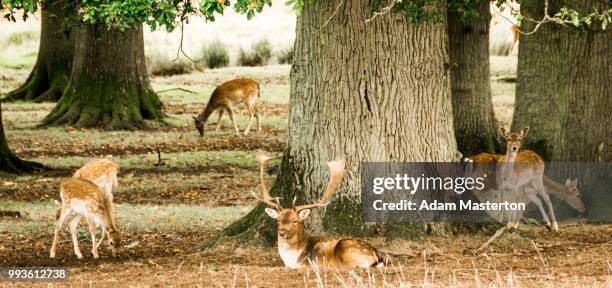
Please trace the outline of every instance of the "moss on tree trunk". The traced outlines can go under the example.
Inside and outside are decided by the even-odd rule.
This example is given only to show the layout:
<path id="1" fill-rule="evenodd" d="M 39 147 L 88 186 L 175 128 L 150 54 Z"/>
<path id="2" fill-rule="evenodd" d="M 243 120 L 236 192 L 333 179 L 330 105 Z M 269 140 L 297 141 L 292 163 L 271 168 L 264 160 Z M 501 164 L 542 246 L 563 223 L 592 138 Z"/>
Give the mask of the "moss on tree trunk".
<path id="1" fill-rule="evenodd" d="M 76 43 L 74 63 L 70 79 L 63 96 L 48 116 L 43 121 L 43 125 L 71 125 L 77 127 L 91 127 L 109 129 L 138 129 L 146 126 L 145 120 L 159 121 L 163 119 L 162 105 L 158 97 L 151 88 L 146 71 L 142 25 L 123 31 L 109 30 L 93 25 L 83 25 L 75 31 Z"/>
<path id="2" fill-rule="evenodd" d="M 4 131 L 2 121 L 2 113 L 1 102 L 0 105 L 0 171 L 8 172 L 13 173 L 28 172 L 32 172 L 42 170 L 44 166 L 38 163 L 27 161 L 22 160 L 17 157 L 10 149 L 8 145 L 6 137 Z"/>
<path id="3" fill-rule="evenodd" d="M 52 1 L 42 1 L 42 15 L 40 41 L 37 59 L 35 66 L 24 84 L 17 89 L 8 93 L 4 101 L 10 101 L 21 100 L 41 102 L 42 101 L 56 101 L 60 99 L 65 88 L 68 82 L 72 65 L 74 45 L 73 38 L 64 20 L 67 13 L 76 12 L 72 9 L 65 7 L 65 1 L 52 0 Z"/>
<path id="4" fill-rule="evenodd" d="M 449 33 L 451 68 L 451 75 L 454 125 L 456 138 L 459 149 L 466 157 L 483 152 L 495 153 L 499 151 L 499 144 L 491 95 L 489 53 L 489 30 L 491 18 L 489 1 L 478 1 L 475 5 L 479 15 L 462 22 L 459 14 L 455 12 L 449 12 Z"/>
<path id="5" fill-rule="evenodd" d="M 346 160 L 347 174 L 331 203 L 325 207 L 313 209 L 306 223 L 306 228 L 311 235 L 339 234 L 344 235 L 371 235 L 381 230 L 379 226 L 361 221 L 360 164 L 369 161 L 412 162 L 427 161 L 452 161 L 457 151 L 453 132 L 447 30 L 445 24 L 416 27 L 408 24 L 402 14 L 388 14 L 368 24 L 363 21 L 371 16 L 369 0 L 343 1 L 339 10 L 326 26 L 322 27 L 339 4 L 323 0 L 304 7 L 303 14 L 298 18 L 294 59 L 291 74 L 291 92 L 288 146 L 284 154 L 279 175 L 271 190 L 271 194 L 282 197 L 284 207 L 291 207 L 292 200 L 297 196 L 297 204 L 318 201 L 330 176 L 326 162 L 340 156 Z M 246 216 L 230 226 L 207 243 L 206 248 L 227 240 L 253 241 L 271 244 L 276 237 L 274 223 L 264 216 L 261 204 Z M 409 229 L 412 233 L 444 231 L 432 228 L 446 224 L 419 224 L 398 225 Z M 436 7 L 445 16 L 444 4 Z M 390 233 L 398 226 L 385 229 Z"/>

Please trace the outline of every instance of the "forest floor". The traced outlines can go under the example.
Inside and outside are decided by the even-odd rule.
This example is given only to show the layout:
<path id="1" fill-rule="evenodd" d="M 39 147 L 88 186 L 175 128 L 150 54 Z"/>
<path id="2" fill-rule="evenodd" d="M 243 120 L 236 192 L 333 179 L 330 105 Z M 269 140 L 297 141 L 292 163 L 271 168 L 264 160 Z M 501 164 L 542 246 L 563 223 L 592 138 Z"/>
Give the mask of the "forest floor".
<path id="1" fill-rule="evenodd" d="M 267 66 L 256 68 L 232 67 L 176 76 L 152 78 L 153 88 L 159 93 L 169 117 L 167 125 L 158 125 L 150 130 L 137 132 L 84 130 L 63 127 L 40 129 L 34 127 L 54 107 L 52 103 L 9 103 L 3 105 L 4 124 L 11 148 L 21 157 L 40 162 L 56 170 L 41 174 L 17 176 L 0 174 L 0 210 L 19 210 L 25 212 L 22 218 L 0 218 L 0 267 L 17 266 L 56 266 L 69 268 L 69 283 L 55 283 L 52 287 L 73 286 L 134 286 L 265 287 L 286 286 L 403 287 L 418 286 L 441 287 L 612 287 L 612 225 L 594 225 L 579 223 L 563 223 L 559 234 L 549 233 L 543 227 L 523 226 L 518 232 L 504 236 L 483 253 L 475 255 L 470 251 L 487 239 L 487 235 L 437 237 L 389 242 L 379 238 L 368 239 L 386 251 L 408 254 L 394 259 L 390 266 L 381 270 L 340 271 L 312 268 L 297 270 L 284 269 L 275 248 L 223 245 L 213 250 L 202 251 L 199 246 L 210 236 L 248 212 L 256 202 L 250 194 L 258 189 L 256 164 L 253 155 L 255 150 L 260 149 L 279 156 L 286 145 L 289 92 L 289 66 Z M 118 222 L 124 234 L 125 246 L 117 258 L 112 258 L 104 247 L 100 259 L 94 261 L 89 252 L 90 240 L 82 225 L 78 232 L 85 260 L 76 260 L 68 233 L 64 231 L 56 259 L 48 259 L 54 221 L 54 199 L 58 199 L 58 182 L 95 156 L 109 156 L 120 164 L 119 187 L 114 193 Z M 261 83 L 262 94 L 263 132 L 236 137 L 228 119 L 224 119 L 225 127 L 219 134 L 211 123 L 204 139 L 198 136 L 190 118 L 204 107 L 213 88 L 224 81 L 239 76 L 252 77 Z M 492 57 L 492 83 L 496 113 L 501 123 L 510 124 L 514 94 L 516 57 Z M 27 77 L 29 66 L 0 64 L 0 94 L 14 89 Z M 248 118 L 241 107 L 237 125 L 243 129 Z M 173 88 L 182 88 L 195 93 L 184 92 Z"/>

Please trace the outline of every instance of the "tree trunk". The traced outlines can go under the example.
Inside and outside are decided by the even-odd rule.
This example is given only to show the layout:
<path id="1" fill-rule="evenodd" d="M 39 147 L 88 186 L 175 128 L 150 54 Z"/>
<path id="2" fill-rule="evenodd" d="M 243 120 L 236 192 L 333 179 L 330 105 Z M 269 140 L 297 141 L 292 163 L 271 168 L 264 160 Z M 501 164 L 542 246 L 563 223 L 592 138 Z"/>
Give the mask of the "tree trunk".
<path id="1" fill-rule="evenodd" d="M 8 172 L 12 173 L 29 172 L 37 171 L 42 169 L 45 167 L 38 163 L 27 161 L 22 160 L 13 154 L 8 145 L 4 131 L 2 121 L 2 113 L 1 102 L 0 105 L 0 171 Z"/>
<path id="2" fill-rule="evenodd" d="M 361 221 L 360 163 L 370 161 L 411 162 L 452 161 L 457 150 L 453 132 L 447 31 L 445 23 L 417 27 L 408 24 L 402 14 L 386 14 L 367 24 L 363 21 L 371 15 L 368 0 L 345 1 L 325 27 L 324 23 L 333 15 L 338 3 L 323 0 L 304 7 L 303 14 L 298 18 L 294 59 L 291 74 L 291 92 L 288 146 L 284 154 L 280 173 L 270 192 L 283 198 L 283 206 L 290 207 L 295 195 L 298 204 L 317 201 L 329 179 L 328 167 L 324 164 L 339 155 L 346 160 L 347 173 L 342 184 L 330 204 L 313 210 L 307 224 L 310 234 L 370 235 L 377 229 Z M 244 241 L 253 237 L 268 243 L 275 243 L 275 225 L 261 212 L 264 208 L 260 205 L 242 219 L 229 226 L 222 235 Z M 388 225 L 386 233 L 393 234 L 400 230 L 410 233 L 419 233 L 445 226 L 422 223 L 403 225 Z M 446 16 L 445 6 L 441 5 L 437 9 Z M 227 237 L 219 237 L 206 244 L 218 242 Z"/>
<path id="3" fill-rule="evenodd" d="M 459 150 L 467 157 L 478 153 L 485 152 L 495 153 L 499 148 L 496 125 L 491 95 L 489 55 L 489 29 L 491 18 L 489 1 L 477 1 L 476 6 L 479 16 L 462 21 L 457 12 L 449 12 L 449 33 L 451 68 L 451 85 L 455 134 Z"/>
<path id="4" fill-rule="evenodd" d="M 4 101 L 24 100 L 40 102 L 41 101 L 56 101 L 60 99 L 68 81 L 72 65 L 74 46 L 74 42 L 70 32 L 64 20 L 67 14 L 74 10 L 64 7 L 65 1 L 52 0 L 48 1 L 43 1 L 40 40 L 39 49 L 36 63 L 32 71 L 24 84 L 19 88 L 9 93 Z"/>
<path id="5" fill-rule="evenodd" d="M 161 103 L 158 97 L 151 88 L 147 74 L 144 55 L 144 45 L 142 25 L 125 31 L 107 30 L 100 26 L 84 25 L 75 30 L 75 55 L 70 80 L 62 98 L 50 113 L 43 121 L 43 125 L 60 125 L 65 124 L 80 127 L 98 127 L 106 129 L 126 129 L 130 130 L 146 126 L 144 120 L 161 120 L 164 116 Z"/>
<path id="6" fill-rule="evenodd" d="M 536 151 L 548 161 L 559 162 L 612 162 L 612 80 L 612 33 L 610 29 L 603 31 L 599 28 L 600 23 L 594 23 L 592 30 L 581 30 L 550 24 L 542 26 L 535 34 L 521 38 L 517 76 L 518 78 L 513 124 L 515 130 L 525 126 L 532 127 L 526 140 L 525 147 Z M 612 201 L 609 187 L 598 187 L 590 186 L 590 177 L 597 172 L 586 169 L 572 172 L 578 176 L 580 188 L 584 191 L 588 191 L 584 197 L 589 215 L 604 215 L 610 211 L 606 204 Z M 582 14 L 589 14 L 595 9 L 602 11 L 608 7 L 608 0 L 588 0 L 583 1 L 550 1 L 550 15 L 555 14 L 562 5 L 575 9 Z M 521 5 L 521 13 L 537 19 L 541 18 L 543 9 L 543 1 L 530 1 Z M 527 22 L 523 30 L 529 31 L 533 30 L 533 25 Z M 566 175 L 559 175 L 558 179 L 564 179 Z"/>

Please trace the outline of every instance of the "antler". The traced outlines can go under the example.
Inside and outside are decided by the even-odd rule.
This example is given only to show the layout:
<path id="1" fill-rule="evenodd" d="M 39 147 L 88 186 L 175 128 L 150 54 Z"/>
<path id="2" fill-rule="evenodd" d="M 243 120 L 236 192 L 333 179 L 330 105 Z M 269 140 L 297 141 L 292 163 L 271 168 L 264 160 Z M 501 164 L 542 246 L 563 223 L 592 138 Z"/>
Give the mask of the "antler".
<path id="1" fill-rule="evenodd" d="M 337 157 L 336 160 L 327 163 L 330 169 L 330 179 L 328 184 L 322 197 L 317 203 L 311 204 L 302 205 L 295 207 L 296 211 L 324 206 L 328 204 L 332 198 L 335 192 L 341 183 L 345 172 L 345 161 Z"/>
<path id="2" fill-rule="evenodd" d="M 263 198 L 259 198 L 254 192 L 252 192 L 253 196 L 260 201 L 278 210 L 282 210 L 282 206 L 278 202 L 278 197 L 275 198 L 270 197 L 264 178 L 264 172 L 267 161 L 274 158 L 265 155 L 261 150 L 257 150 L 256 159 L 259 165 L 260 169 L 260 177 L 261 187 L 263 195 Z M 272 202 L 274 198 L 277 202 L 278 203 Z"/>

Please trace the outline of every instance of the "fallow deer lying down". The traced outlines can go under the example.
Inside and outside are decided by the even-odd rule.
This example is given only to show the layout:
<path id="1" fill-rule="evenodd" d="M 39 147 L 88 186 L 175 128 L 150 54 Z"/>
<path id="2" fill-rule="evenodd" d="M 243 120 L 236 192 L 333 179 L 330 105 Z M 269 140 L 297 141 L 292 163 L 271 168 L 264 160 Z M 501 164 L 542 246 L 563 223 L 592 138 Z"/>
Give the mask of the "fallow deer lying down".
<path id="1" fill-rule="evenodd" d="M 210 116 L 216 111 L 218 111 L 218 116 L 216 132 L 220 130 L 222 126 L 221 118 L 226 110 L 234 127 L 236 135 L 240 134 L 239 130 L 234 119 L 234 113 L 233 106 L 241 102 L 245 103 L 250 116 L 248 124 L 244 132 L 246 136 L 249 132 L 252 124 L 253 116 L 255 116 L 257 123 L 257 131 L 261 133 L 261 127 L 258 108 L 255 106 L 260 96 L 260 89 L 259 84 L 255 80 L 244 78 L 240 78 L 225 82 L 215 88 L 206 107 L 197 117 L 193 117 L 196 127 L 201 137 L 205 136 L 206 124 Z"/>
<path id="2" fill-rule="evenodd" d="M 265 209 L 266 213 L 277 221 L 278 234 L 277 241 L 279 254 L 285 266 L 289 268 L 299 268 L 308 266 L 312 262 L 320 266 L 329 267 L 349 268 L 360 267 L 364 268 L 371 267 L 381 267 L 385 264 L 379 252 L 367 242 L 359 238 L 343 237 L 311 237 L 306 234 L 303 222 L 309 215 L 310 209 L 325 206 L 331 201 L 334 193 L 342 181 L 345 171 L 345 164 L 343 160 L 336 160 L 328 163 L 330 170 L 330 179 L 321 199 L 317 203 L 297 206 L 290 208 L 284 208 L 270 196 L 263 177 L 266 163 L 271 158 L 258 151 L 257 158 L 260 168 L 260 176 L 263 199 L 254 194 L 257 199 L 271 207 Z"/>
<path id="3" fill-rule="evenodd" d="M 102 226 L 102 235 L 108 232 L 108 243 L 114 256 L 117 248 L 121 241 L 121 235 L 115 224 L 110 208 L 112 204 L 101 189 L 95 184 L 89 181 L 74 178 L 63 181 L 60 185 L 61 210 L 55 226 L 53 243 L 50 252 L 50 257 L 55 259 L 57 245 L 60 235 L 61 229 L 64 223 L 71 214 L 75 214 L 69 225 L 74 247 L 74 251 L 78 259 L 83 258 L 78 245 L 78 241 L 76 233 L 76 229 L 81 218 L 86 218 L 92 242 L 92 253 L 95 259 L 99 258 L 98 249 L 99 243 L 96 245 L 96 224 Z"/>

